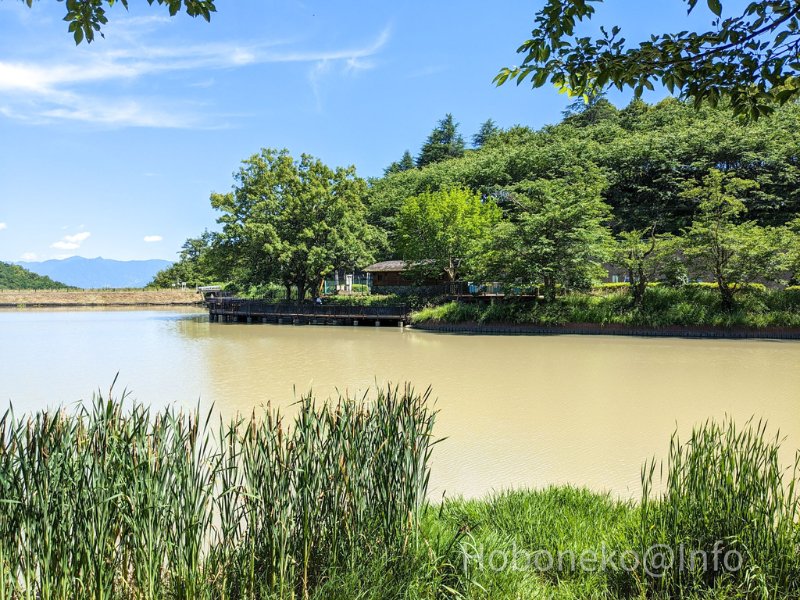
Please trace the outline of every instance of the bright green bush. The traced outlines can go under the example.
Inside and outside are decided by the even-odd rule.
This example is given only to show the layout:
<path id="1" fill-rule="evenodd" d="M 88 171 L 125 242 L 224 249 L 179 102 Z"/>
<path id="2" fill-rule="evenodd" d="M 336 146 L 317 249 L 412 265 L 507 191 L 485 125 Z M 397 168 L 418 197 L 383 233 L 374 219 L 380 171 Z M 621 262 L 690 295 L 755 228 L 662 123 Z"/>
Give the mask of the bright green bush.
<path id="1" fill-rule="evenodd" d="M 337 295 L 325 296 L 323 299 L 323 304 L 362 306 L 396 306 L 405 304 L 405 298 L 394 295 L 376 295 Z"/>

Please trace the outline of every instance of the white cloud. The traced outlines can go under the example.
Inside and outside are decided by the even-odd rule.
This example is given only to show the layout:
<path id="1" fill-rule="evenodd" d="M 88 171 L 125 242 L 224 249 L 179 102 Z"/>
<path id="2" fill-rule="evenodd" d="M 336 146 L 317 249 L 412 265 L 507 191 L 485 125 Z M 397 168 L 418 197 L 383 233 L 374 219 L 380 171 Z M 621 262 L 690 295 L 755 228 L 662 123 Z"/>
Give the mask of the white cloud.
<path id="1" fill-rule="evenodd" d="M 51 248 L 63 250 L 75 250 L 81 247 L 82 242 L 89 238 L 91 234 L 90 232 L 82 232 L 72 235 L 66 235 L 61 239 L 51 244 Z"/>
<path id="2" fill-rule="evenodd" d="M 25 261 L 33 261 L 37 260 L 38 256 L 39 255 L 33 252 L 25 252 L 20 256 L 20 260 Z"/>
<path id="3" fill-rule="evenodd" d="M 231 43 L 165 46 L 142 44 L 141 36 L 170 20 L 163 18 L 131 20 L 112 37 L 108 31 L 109 49 L 99 50 L 95 47 L 77 49 L 69 62 L 59 62 L 54 52 L 37 62 L 0 60 L 0 91 L 5 96 L 0 115 L 37 124 L 49 123 L 55 120 L 74 120 L 109 126 L 126 126 L 180 128 L 202 127 L 211 121 L 202 114 L 202 107 L 178 100 L 166 101 L 160 98 L 131 97 L 130 82 L 159 74 L 181 72 L 194 72 L 206 78 L 200 83 L 208 82 L 209 72 L 215 70 L 238 69 L 273 63 L 308 63 L 313 66 L 309 79 L 315 93 L 319 98 L 317 76 L 327 71 L 331 62 L 341 65 L 343 71 L 349 73 L 374 68 L 374 62 L 368 59 L 379 52 L 389 41 L 391 31 L 387 27 L 373 41 L 360 46 L 328 50 L 294 50 L 288 42 L 264 42 L 251 44 Z M 122 84 L 122 96 L 113 96 L 113 81 Z"/>
<path id="4" fill-rule="evenodd" d="M 63 240 L 72 243 L 80 243 L 84 241 L 90 237 L 91 233 L 89 232 L 81 232 L 76 234 L 64 236 Z"/>
<path id="5" fill-rule="evenodd" d="M 159 242 L 163 240 L 163 237 L 159 235 L 148 235 L 143 238 L 143 242 L 150 243 Z"/>
<path id="6" fill-rule="evenodd" d="M 7 229 L 7 224 L 4 222 L 0 222 L 0 231 Z"/>
<path id="7" fill-rule="evenodd" d="M 64 250 L 71 250 L 78 249 L 81 244 L 62 241 L 58 241 L 51 244 L 52 248 Z"/>

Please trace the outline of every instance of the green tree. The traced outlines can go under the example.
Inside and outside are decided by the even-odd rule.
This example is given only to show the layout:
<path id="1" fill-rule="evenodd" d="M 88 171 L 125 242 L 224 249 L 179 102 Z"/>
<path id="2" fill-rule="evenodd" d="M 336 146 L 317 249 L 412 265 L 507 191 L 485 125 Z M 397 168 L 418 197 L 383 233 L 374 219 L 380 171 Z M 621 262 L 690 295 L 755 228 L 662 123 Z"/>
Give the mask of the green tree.
<path id="1" fill-rule="evenodd" d="M 415 168 L 414 160 L 409 150 L 406 150 L 401 159 L 390 164 L 384 171 L 384 175 L 388 175 L 405 171 Z"/>
<path id="2" fill-rule="evenodd" d="M 511 196 L 514 206 L 511 218 L 496 228 L 494 237 L 483 261 L 483 271 L 486 276 L 499 279 L 508 285 L 542 284 L 547 299 L 555 299 L 559 286 L 565 289 L 587 287 L 603 273 L 602 263 L 608 256 L 611 245 L 610 233 L 604 223 L 609 217 L 609 207 L 601 200 L 605 181 L 595 173 L 563 179 L 524 182 L 516 186 Z"/>
<path id="3" fill-rule="evenodd" d="M 696 277 L 711 277 L 716 283 L 724 305 L 728 310 L 734 307 L 736 294 L 751 282 L 777 280 L 787 265 L 787 254 L 781 243 L 784 237 L 780 228 L 760 227 L 753 221 L 738 222 L 747 211 L 741 197 L 745 192 L 754 188 L 758 184 L 712 169 L 699 185 L 690 186 L 684 193 L 685 197 L 698 202 L 699 211 L 695 220 L 685 234 L 684 250 Z"/>
<path id="4" fill-rule="evenodd" d="M 187 239 L 182 246 L 178 261 L 169 267 L 158 272 L 147 286 L 149 288 L 168 288 L 185 284 L 191 287 L 208 285 L 221 279 L 219 275 L 215 261 L 214 247 L 216 240 L 216 235 L 206 230 L 199 237 Z"/>
<path id="5" fill-rule="evenodd" d="M 521 82 L 529 77 L 534 87 L 540 87 L 548 81 L 574 96 L 592 96 L 611 86 L 632 89 L 636 97 L 660 84 L 699 105 L 706 102 L 714 106 L 724 97 L 730 101 L 735 113 L 755 119 L 774 110 L 775 104 L 784 104 L 800 95 L 800 60 L 797 55 L 800 44 L 800 4 L 795 0 L 764 0 L 748 2 L 741 15 L 723 17 L 722 0 L 708 0 L 704 2 L 713 15 L 712 27 L 707 31 L 658 34 L 634 47 L 628 45 L 619 27 L 615 26 L 609 31 L 604 26 L 597 38 L 575 35 L 580 22 L 592 19 L 601 0 L 547 0 L 535 17 L 536 24 L 531 37 L 517 49 L 525 58 L 520 66 L 502 69 L 494 79 L 499 86 L 509 80 Z M 699 0 L 683 0 L 691 13 Z"/>
<path id="6" fill-rule="evenodd" d="M 565 123 L 572 124 L 580 127 L 584 127 L 598 124 L 604 121 L 617 119 L 619 112 L 615 106 L 605 98 L 605 94 L 599 94 L 588 99 L 588 102 L 582 98 L 576 100 L 569 104 L 566 110 L 562 112 Z"/>
<path id="7" fill-rule="evenodd" d="M 420 273 L 435 274 L 446 272 L 451 281 L 456 281 L 464 272 L 469 270 L 477 253 L 501 216 L 501 211 L 491 199 L 483 200 L 480 195 L 466 188 L 454 188 L 435 192 L 427 192 L 407 198 L 400 210 L 398 217 L 398 245 L 404 259 L 414 264 L 415 270 Z"/>
<path id="8" fill-rule="evenodd" d="M 481 148 L 501 131 L 494 121 L 490 118 L 485 121 L 480 127 L 478 132 L 472 136 L 472 144 L 474 148 Z"/>
<path id="9" fill-rule="evenodd" d="M 261 153 L 251 156 L 234 176 L 236 184 L 232 193 L 211 195 L 212 206 L 224 214 L 217 220 L 223 227 L 221 234 L 221 252 L 228 258 L 234 280 L 242 284 L 260 284 L 273 281 L 285 286 L 289 295 L 293 286 L 297 289 L 298 299 L 302 300 L 308 290 L 318 289 L 327 274 L 338 268 L 354 269 L 359 265 L 371 261 L 374 241 L 378 238 L 375 230 L 366 223 L 363 200 L 366 194 L 366 182 L 356 175 L 354 167 L 331 169 L 316 158 L 303 154 L 298 162 L 285 150 L 262 149 Z"/>
<path id="10" fill-rule="evenodd" d="M 101 28 L 107 24 L 108 19 L 106 15 L 107 9 L 116 4 L 120 4 L 127 10 L 129 0 L 66 0 L 66 14 L 64 18 L 69 24 L 68 29 L 77 44 L 85 40 L 89 43 L 93 42 L 96 32 L 103 36 Z M 210 22 L 211 13 L 216 12 L 215 0 L 147 0 L 149 5 L 156 4 L 168 7 L 169 15 L 173 16 L 182 10 L 187 14 L 193 17 L 200 17 Z M 22 0 L 30 8 L 35 0 Z"/>
<path id="11" fill-rule="evenodd" d="M 28 270 L 18 265 L 14 265 L 9 263 L 0 262 L 0 289 L 72 289 L 71 287 L 45 276 L 39 275 Z"/>
<path id="12" fill-rule="evenodd" d="M 419 155 L 416 160 L 416 166 L 421 167 L 433 163 L 463 156 L 465 149 L 465 142 L 458 130 L 459 124 L 455 122 L 452 114 L 448 113 L 439 121 L 437 126 L 431 133 L 422 147 Z"/>
<path id="13" fill-rule="evenodd" d="M 800 286 L 800 216 L 798 216 L 787 225 L 785 233 L 785 242 L 784 247 L 788 249 L 788 267 L 792 283 Z"/>
<path id="14" fill-rule="evenodd" d="M 648 283 L 658 280 L 666 271 L 673 271 L 672 266 L 678 262 L 677 251 L 677 245 L 674 238 L 669 234 L 657 235 L 653 226 L 649 229 L 634 230 L 620 233 L 616 241 L 612 255 L 612 261 L 627 272 L 631 295 L 635 306 L 641 306 L 643 302 Z"/>

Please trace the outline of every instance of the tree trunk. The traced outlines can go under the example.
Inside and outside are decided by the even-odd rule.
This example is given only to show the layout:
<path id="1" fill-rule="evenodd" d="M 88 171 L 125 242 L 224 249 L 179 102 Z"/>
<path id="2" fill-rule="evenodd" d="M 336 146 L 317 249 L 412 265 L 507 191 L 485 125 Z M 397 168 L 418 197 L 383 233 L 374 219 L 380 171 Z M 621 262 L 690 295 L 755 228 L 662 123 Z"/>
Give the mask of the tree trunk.
<path id="1" fill-rule="evenodd" d="M 734 291 L 729 287 L 728 282 L 721 278 L 718 278 L 717 281 L 719 291 L 721 295 L 723 305 L 726 310 L 731 310 L 735 307 L 735 302 Z"/>
<path id="2" fill-rule="evenodd" d="M 631 268 L 628 275 L 631 288 L 633 295 L 633 302 L 635 307 L 641 307 L 643 303 L 647 285 L 647 279 L 643 271 L 639 269 L 638 273 Z"/>
<path id="3" fill-rule="evenodd" d="M 554 301 L 556 297 L 556 287 L 554 278 L 546 276 L 543 278 L 543 282 L 545 290 L 545 298 L 549 301 Z"/>

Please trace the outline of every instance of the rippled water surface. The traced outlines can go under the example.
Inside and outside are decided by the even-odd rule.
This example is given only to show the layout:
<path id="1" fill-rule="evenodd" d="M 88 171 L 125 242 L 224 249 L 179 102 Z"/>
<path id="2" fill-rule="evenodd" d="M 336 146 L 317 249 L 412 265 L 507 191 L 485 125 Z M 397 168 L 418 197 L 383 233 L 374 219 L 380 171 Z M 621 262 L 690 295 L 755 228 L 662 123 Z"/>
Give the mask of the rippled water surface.
<path id="1" fill-rule="evenodd" d="M 358 393 L 377 383 L 412 381 L 419 390 L 431 385 L 440 411 L 437 435 L 448 438 L 435 448 L 431 495 L 480 495 L 494 489 L 570 482 L 628 497 L 639 497 L 640 464 L 653 455 L 663 456 L 676 425 L 682 433 L 709 417 L 765 418 L 786 437 L 784 457 L 787 463 L 800 444 L 800 342 L 662 339 L 582 336 L 478 336 L 437 334 L 396 328 L 254 325 L 209 323 L 203 312 L 133 311 L 0 311 L 0 402 L 11 401 L 17 412 L 76 402 L 101 388 L 105 393 L 118 372 L 117 392 L 126 388 L 138 399 L 158 406 L 168 403 L 213 405 L 226 416 L 269 402 L 288 407 L 297 394 L 313 389 L 321 397 L 338 390 Z"/>

